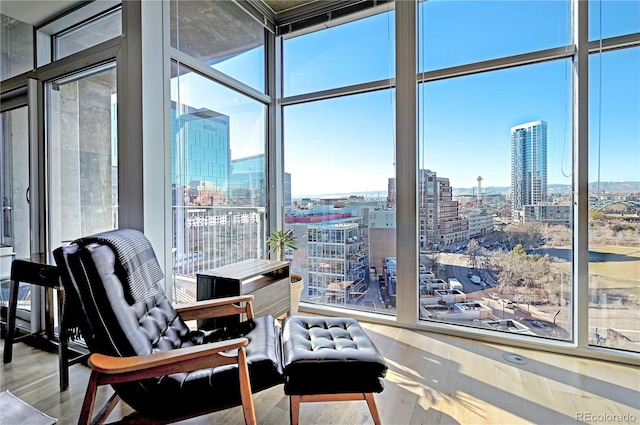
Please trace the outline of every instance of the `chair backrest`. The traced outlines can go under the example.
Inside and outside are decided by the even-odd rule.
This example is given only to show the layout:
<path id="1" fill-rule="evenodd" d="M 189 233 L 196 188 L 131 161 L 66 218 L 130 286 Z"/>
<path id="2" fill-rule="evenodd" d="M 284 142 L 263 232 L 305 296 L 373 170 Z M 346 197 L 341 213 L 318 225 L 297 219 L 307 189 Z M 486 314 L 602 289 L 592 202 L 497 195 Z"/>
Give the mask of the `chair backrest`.
<path id="1" fill-rule="evenodd" d="M 118 247 L 102 242 L 97 242 L 92 238 L 85 238 L 71 245 L 59 248 L 54 251 L 54 257 L 58 266 L 67 299 L 66 306 L 80 327 L 90 351 L 117 356 L 142 355 L 179 348 L 189 329 L 176 312 L 161 289 L 153 282 L 142 282 L 142 284 L 155 289 L 136 293 L 135 298 L 130 294 L 134 292 L 127 282 L 129 276 L 136 273 L 136 267 L 125 268 L 117 251 Z M 110 234 L 118 238 L 119 230 Z M 126 229 L 129 235 L 132 230 Z"/>

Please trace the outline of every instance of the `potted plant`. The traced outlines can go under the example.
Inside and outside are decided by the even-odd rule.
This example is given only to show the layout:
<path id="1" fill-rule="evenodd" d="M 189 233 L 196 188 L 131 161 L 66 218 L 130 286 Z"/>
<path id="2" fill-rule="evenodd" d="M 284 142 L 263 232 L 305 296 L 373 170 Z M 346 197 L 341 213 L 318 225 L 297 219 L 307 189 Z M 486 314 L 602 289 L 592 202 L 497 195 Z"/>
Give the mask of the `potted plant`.
<path id="1" fill-rule="evenodd" d="M 294 250 L 297 250 L 297 237 L 293 234 L 293 230 L 280 229 L 272 231 L 268 239 L 268 243 L 270 247 L 270 251 L 275 253 L 280 261 L 285 261 L 285 248 L 288 247 Z M 298 275 L 292 274 L 290 275 L 291 285 L 291 314 L 297 314 L 302 291 L 304 287 L 304 282 L 302 277 Z"/>
<path id="2" fill-rule="evenodd" d="M 282 229 L 278 230 L 273 230 L 270 235 L 268 239 L 268 243 L 270 247 L 271 252 L 275 252 L 281 262 L 285 260 L 285 248 L 288 247 L 294 250 L 297 249 L 297 237 L 293 235 L 293 230 L 289 229 L 287 230 Z"/>

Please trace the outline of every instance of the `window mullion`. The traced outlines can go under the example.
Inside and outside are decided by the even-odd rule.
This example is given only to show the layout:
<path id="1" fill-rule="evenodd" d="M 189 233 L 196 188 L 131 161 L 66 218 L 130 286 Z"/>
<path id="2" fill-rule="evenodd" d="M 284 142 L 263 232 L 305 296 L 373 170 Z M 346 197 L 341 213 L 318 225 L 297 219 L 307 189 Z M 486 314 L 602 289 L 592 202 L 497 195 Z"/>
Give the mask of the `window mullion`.
<path id="1" fill-rule="evenodd" d="M 574 158 L 573 168 L 574 212 L 573 247 L 574 258 L 573 265 L 574 305 L 574 340 L 580 348 L 586 348 L 588 344 L 588 217 L 588 198 L 589 194 L 588 169 L 588 150 L 589 146 L 588 131 L 588 114 L 589 110 L 588 95 L 588 84 L 589 80 L 588 65 L 588 2 L 573 0 L 573 41 L 577 48 L 573 58 L 572 66 Z"/>

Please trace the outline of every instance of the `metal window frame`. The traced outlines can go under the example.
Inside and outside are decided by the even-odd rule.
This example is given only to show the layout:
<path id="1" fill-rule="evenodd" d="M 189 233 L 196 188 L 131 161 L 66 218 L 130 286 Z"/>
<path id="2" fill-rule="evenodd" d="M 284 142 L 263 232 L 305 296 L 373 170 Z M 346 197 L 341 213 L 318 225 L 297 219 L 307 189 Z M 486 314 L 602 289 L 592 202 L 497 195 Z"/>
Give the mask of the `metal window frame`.
<path id="1" fill-rule="evenodd" d="M 396 104 L 396 159 L 399 166 L 396 171 L 398 197 L 406 200 L 398 205 L 397 218 L 398 223 L 397 240 L 405 242 L 397 245 L 398 275 L 405 275 L 399 282 L 397 317 L 315 304 L 303 304 L 304 311 L 322 314 L 348 314 L 353 317 L 407 328 L 428 330 L 472 339 L 552 352 L 633 364 L 638 353 L 588 346 L 588 242 L 587 238 L 588 198 L 588 63 L 589 54 L 640 46 L 640 32 L 588 42 L 587 30 L 588 20 L 588 2 L 572 0 L 573 13 L 571 22 L 573 42 L 569 45 L 430 71 L 411 73 L 417 59 L 410 55 L 415 49 L 414 33 L 406 27 L 412 26 L 417 0 L 409 1 L 395 2 L 396 24 L 396 78 L 369 82 L 280 98 L 278 102 L 281 107 L 391 88 L 396 88 L 396 99 L 406 99 L 402 104 Z M 414 162 L 417 152 L 417 128 L 414 124 L 415 116 L 413 91 L 422 83 L 552 61 L 564 59 L 572 61 L 573 145 L 574 187 L 575 191 L 573 240 L 574 248 L 574 273 L 573 284 L 574 298 L 573 337 L 571 341 L 560 341 L 492 331 L 444 323 L 419 321 L 416 286 L 412 284 L 417 278 L 417 258 L 415 253 L 419 244 L 416 200 L 417 166 Z M 310 28 L 278 37 L 284 39 L 308 33 Z M 412 136 L 406 129 L 415 127 L 416 134 Z M 408 140 L 414 140 L 416 146 L 411 146 Z"/>
<path id="2" fill-rule="evenodd" d="M 232 0 L 251 17 L 263 25 L 265 41 L 264 49 L 265 59 L 264 63 L 265 87 L 265 92 L 256 89 L 218 70 L 208 66 L 201 61 L 171 46 L 168 21 L 165 25 L 166 51 L 169 58 L 169 69 L 167 81 L 171 79 L 170 64 L 174 61 L 188 68 L 208 80 L 222 85 L 259 103 L 266 107 L 264 140 L 266 189 L 267 196 L 266 215 L 262 252 L 268 253 L 267 244 L 267 236 L 271 229 L 279 228 L 284 221 L 283 196 L 282 190 L 284 177 L 283 157 L 282 153 L 283 149 L 279 133 L 282 126 L 277 124 L 281 119 L 281 107 L 276 103 L 277 95 L 280 91 L 280 80 L 278 73 L 281 68 L 278 64 L 277 58 L 281 50 L 275 37 L 275 18 L 258 0 Z M 171 223 L 168 224 L 166 234 L 166 240 L 170 241 L 172 237 Z M 165 167 L 167 175 L 171 175 L 171 160 Z M 165 113 L 170 128 L 170 106 Z M 170 15 L 170 4 L 166 3 L 166 15 Z M 167 143 L 169 150 L 171 141 L 169 135 Z M 170 195 L 168 203 L 170 211 Z M 166 104 L 170 104 L 170 100 Z"/>

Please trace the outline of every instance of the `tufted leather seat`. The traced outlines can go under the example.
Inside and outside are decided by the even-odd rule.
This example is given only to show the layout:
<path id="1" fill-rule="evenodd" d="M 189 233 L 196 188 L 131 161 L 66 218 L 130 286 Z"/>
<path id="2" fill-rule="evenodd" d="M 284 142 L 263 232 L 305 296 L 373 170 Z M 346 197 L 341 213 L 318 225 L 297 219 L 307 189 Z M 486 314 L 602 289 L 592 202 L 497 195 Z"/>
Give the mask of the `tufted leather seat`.
<path id="1" fill-rule="evenodd" d="M 366 393 L 381 392 L 384 387 L 382 379 L 386 374 L 388 364 L 355 319 L 292 316 L 286 318 L 283 324 L 283 362 L 285 378 L 285 394 L 311 394 Z"/>
<path id="2" fill-rule="evenodd" d="M 245 348 L 252 393 L 283 382 L 280 354 L 280 328 L 272 316 L 257 317 L 242 323 L 233 329 L 191 330 L 178 314 L 162 291 L 155 291 L 137 302 L 127 295 L 126 284 L 118 265 L 118 258 L 111 246 L 92 242 L 84 246 L 75 244 L 57 249 L 53 254 L 60 269 L 68 303 L 81 317 L 82 333 L 91 352 L 117 357 L 143 356 L 239 337 L 249 339 Z M 136 411 L 149 418 L 162 418 L 188 416 L 195 410 L 217 410 L 241 404 L 238 364 L 229 364 L 216 367 L 173 373 L 137 381 L 112 384 L 117 394 Z"/>

